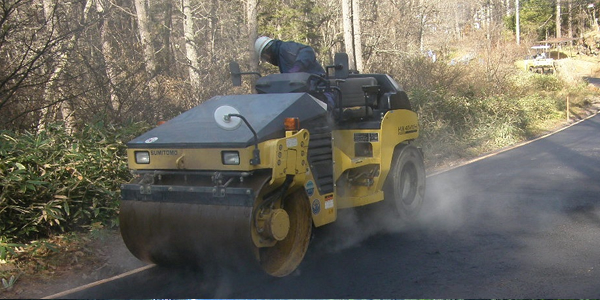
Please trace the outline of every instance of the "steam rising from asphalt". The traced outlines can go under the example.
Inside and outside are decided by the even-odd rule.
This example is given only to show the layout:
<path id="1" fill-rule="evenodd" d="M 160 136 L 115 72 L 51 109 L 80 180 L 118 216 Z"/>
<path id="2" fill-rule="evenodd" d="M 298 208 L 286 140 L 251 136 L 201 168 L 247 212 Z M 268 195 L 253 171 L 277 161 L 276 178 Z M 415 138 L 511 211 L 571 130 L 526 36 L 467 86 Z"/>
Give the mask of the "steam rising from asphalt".
<path id="1" fill-rule="evenodd" d="M 428 234 L 443 233 L 451 236 L 456 233 L 465 231 L 467 227 L 486 219 L 485 226 L 500 226 L 507 228 L 520 225 L 513 222 L 506 224 L 502 220 L 518 219 L 518 209 L 515 213 L 518 197 L 501 201 L 489 201 L 489 195 L 486 187 L 473 182 L 473 178 L 460 170 L 455 170 L 450 173 L 444 173 L 427 178 L 426 197 L 421 211 L 417 219 L 410 223 L 406 223 L 399 219 L 397 214 L 379 203 L 355 209 L 339 210 L 337 221 L 324 227 L 331 227 L 324 230 L 318 243 L 314 246 L 319 251 L 334 253 L 347 249 L 360 246 L 367 242 L 369 238 L 379 234 Z M 539 214 L 533 219 L 529 218 L 528 222 L 541 223 L 550 218 L 548 214 Z M 376 209 L 370 207 L 381 206 Z"/>
<path id="2" fill-rule="evenodd" d="M 456 230 L 462 223 L 464 219 L 463 198 L 458 191 L 453 191 L 452 186 L 456 179 L 450 179 L 445 182 L 439 182 L 434 186 L 430 184 L 431 178 L 427 178 L 428 184 L 426 188 L 426 198 L 422 209 L 417 219 L 409 223 L 402 221 L 392 207 L 384 203 L 387 199 L 382 202 L 352 209 L 338 210 L 338 216 L 335 222 L 316 229 L 316 242 L 313 246 L 318 252 L 335 253 L 351 248 L 363 245 L 370 237 L 380 234 L 388 234 L 405 233 L 430 229 Z"/>
<path id="3" fill-rule="evenodd" d="M 465 196 L 462 191 L 466 188 L 457 189 L 457 182 L 467 182 L 458 176 L 447 178 L 441 178 L 442 176 L 427 177 L 426 199 L 419 218 L 419 223 L 422 228 L 433 230 L 444 230 L 448 232 L 452 232 L 459 229 L 464 223 L 466 218 L 465 205 Z"/>
<path id="4" fill-rule="evenodd" d="M 325 226 L 324 230 L 317 229 L 317 235 L 322 235 L 318 244 L 313 246 L 319 251 L 334 253 L 347 249 L 360 246 L 373 236 L 380 234 L 388 234 L 435 231 L 445 231 L 449 233 L 459 230 L 464 224 L 470 209 L 466 207 L 465 194 L 456 189 L 456 182 L 464 182 L 456 177 L 440 179 L 436 178 L 435 185 L 431 184 L 433 177 L 429 177 L 426 189 L 426 198 L 422 209 L 418 217 L 410 223 L 403 222 L 396 213 L 382 203 L 378 203 L 354 209 L 347 209 L 338 211 L 338 219 L 334 223 Z"/>

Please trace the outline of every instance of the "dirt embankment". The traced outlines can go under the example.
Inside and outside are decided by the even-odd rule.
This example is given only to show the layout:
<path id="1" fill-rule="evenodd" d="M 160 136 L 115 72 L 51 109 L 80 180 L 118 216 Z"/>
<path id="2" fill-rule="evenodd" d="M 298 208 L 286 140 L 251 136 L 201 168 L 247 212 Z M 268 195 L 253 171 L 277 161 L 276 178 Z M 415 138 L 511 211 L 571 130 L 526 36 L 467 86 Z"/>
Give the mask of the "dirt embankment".
<path id="1" fill-rule="evenodd" d="M 37 299 L 55 294 L 66 290 L 121 274 L 145 265 L 134 257 L 126 248 L 117 230 L 103 230 L 94 234 L 81 235 L 77 237 L 78 241 L 73 243 L 71 247 L 68 247 L 29 264 L 25 267 L 20 267 L 20 274 L 12 287 L 7 289 L 0 285 L 0 298 L 9 299 Z M 0 273 L 4 269 L 17 268 L 12 264 L 0 264 Z"/>

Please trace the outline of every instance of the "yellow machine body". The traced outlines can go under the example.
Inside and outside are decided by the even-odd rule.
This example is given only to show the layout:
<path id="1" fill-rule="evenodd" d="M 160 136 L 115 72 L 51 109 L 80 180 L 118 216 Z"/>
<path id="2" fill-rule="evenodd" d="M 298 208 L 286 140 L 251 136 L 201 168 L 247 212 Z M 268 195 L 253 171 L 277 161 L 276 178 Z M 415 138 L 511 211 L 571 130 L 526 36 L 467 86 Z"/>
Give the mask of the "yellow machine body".
<path id="1" fill-rule="evenodd" d="M 409 110 L 392 110 L 383 116 L 381 129 L 356 129 L 336 130 L 332 131 L 335 187 L 334 192 L 321 195 L 310 183 L 315 181 L 307 160 L 310 133 L 305 129 L 295 132 L 288 131 L 286 137 L 265 142 L 258 145 L 261 155 L 261 164 L 252 167 L 249 163 L 253 150 L 253 146 L 241 149 L 128 149 L 128 163 L 131 170 L 172 170 L 179 169 L 198 170 L 203 169 L 213 170 L 244 171 L 268 169 L 270 174 L 269 185 L 278 186 L 284 181 L 287 175 L 295 175 L 292 187 L 304 187 L 310 195 L 313 223 L 317 227 L 336 221 L 338 209 L 348 208 L 365 205 L 384 200 L 383 186 L 389 172 L 395 148 L 405 142 L 415 140 L 419 134 L 419 128 L 417 114 Z M 222 152 L 239 151 L 240 157 L 240 165 L 223 165 L 221 161 Z M 135 152 L 149 152 L 151 164 L 136 164 L 135 159 Z M 360 180 L 369 181 L 364 184 L 353 184 Z"/>
<path id="2" fill-rule="evenodd" d="M 240 260 L 257 262 L 262 269 L 273 276 L 286 276 L 296 269 L 304 257 L 313 229 L 336 221 L 339 209 L 363 206 L 388 199 L 408 216 L 419 210 L 424 190 L 424 173 L 422 165 L 422 154 L 409 144 L 419 136 L 419 125 L 416 113 L 412 111 L 406 95 L 389 76 L 381 74 L 358 76 L 334 80 L 335 86 L 319 91 L 322 95 L 338 93 L 340 101 L 334 111 L 328 110 L 324 103 L 312 93 L 314 74 L 281 74 L 280 76 L 262 77 L 257 83 L 257 90 L 263 94 L 218 96 L 131 141 L 127 149 L 129 167 L 135 176 L 131 182 L 122 185 L 120 224 L 122 236 L 129 250 L 141 260 L 161 264 L 203 264 L 214 261 L 237 264 Z M 290 119 L 295 128 L 287 128 Z"/>

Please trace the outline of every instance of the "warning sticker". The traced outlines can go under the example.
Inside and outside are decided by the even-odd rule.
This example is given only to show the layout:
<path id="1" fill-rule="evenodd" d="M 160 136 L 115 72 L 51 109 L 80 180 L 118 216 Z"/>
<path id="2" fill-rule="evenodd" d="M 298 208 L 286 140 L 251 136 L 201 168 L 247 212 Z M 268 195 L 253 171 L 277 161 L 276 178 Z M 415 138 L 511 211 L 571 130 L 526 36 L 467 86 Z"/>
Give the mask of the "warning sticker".
<path id="1" fill-rule="evenodd" d="M 379 134 L 377 133 L 354 133 L 354 142 L 378 142 L 379 140 Z"/>
<path id="2" fill-rule="evenodd" d="M 334 202 L 333 195 L 329 195 L 325 197 L 325 209 L 330 209 L 334 207 Z"/>
<path id="3" fill-rule="evenodd" d="M 297 138 L 291 138 L 286 140 L 286 146 L 289 148 L 296 147 L 298 145 L 298 141 Z"/>

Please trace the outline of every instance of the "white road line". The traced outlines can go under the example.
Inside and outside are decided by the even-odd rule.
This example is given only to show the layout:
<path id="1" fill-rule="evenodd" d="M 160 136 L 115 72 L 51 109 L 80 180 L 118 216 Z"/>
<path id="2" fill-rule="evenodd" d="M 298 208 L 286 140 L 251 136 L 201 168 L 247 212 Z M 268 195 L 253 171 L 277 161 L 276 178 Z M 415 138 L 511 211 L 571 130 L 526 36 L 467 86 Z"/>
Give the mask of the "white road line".
<path id="1" fill-rule="evenodd" d="M 132 270 L 113 277 L 94 282 L 75 288 L 65 291 L 52 295 L 41 298 L 42 299 L 57 299 L 64 298 L 64 296 L 77 292 L 90 288 L 109 282 L 115 280 L 123 278 L 149 269 L 155 267 L 155 265 L 148 265 Z"/>

